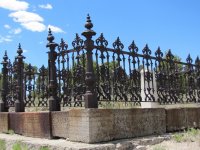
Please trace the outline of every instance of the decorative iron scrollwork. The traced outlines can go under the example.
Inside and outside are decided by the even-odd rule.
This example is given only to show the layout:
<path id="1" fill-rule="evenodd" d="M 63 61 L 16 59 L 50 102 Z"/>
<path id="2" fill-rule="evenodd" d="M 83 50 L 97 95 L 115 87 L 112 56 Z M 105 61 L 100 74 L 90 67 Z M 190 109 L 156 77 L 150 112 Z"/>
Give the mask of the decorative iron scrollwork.
<path id="1" fill-rule="evenodd" d="M 150 56 L 151 55 L 151 51 L 148 46 L 147 44 L 142 51 L 144 56 L 142 60 L 142 64 L 144 69 L 143 71 L 144 79 L 144 87 L 145 101 L 153 101 L 154 103 L 155 99 L 155 98 L 153 94 L 154 94 L 154 88 L 155 84 L 154 86 L 153 75 L 153 64 L 152 60 Z"/>
<path id="2" fill-rule="evenodd" d="M 35 78 L 35 72 L 36 70 L 34 68 L 30 63 L 25 69 L 25 98 L 24 96 L 25 100 L 25 106 L 28 107 L 35 106 L 36 93 L 35 88 L 36 83 Z M 28 92 L 27 98 L 26 96 L 26 92 Z"/>
<path id="3" fill-rule="evenodd" d="M 95 54 L 96 58 L 96 76 L 97 82 L 96 84 L 97 98 L 99 102 L 100 105 L 101 103 L 101 101 L 111 101 L 111 95 L 110 78 L 110 72 L 109 55 L 107 49 L 108 42 L 104 37 L 102 32 L 100 36 L 100 37 L 96 39 L 96 41 L 97 49 Z M 100 65 L 99 63 L 100 61 Z"/>
<path id="4" fill-rule="evenodd" d="M 38 105 L 40 107 L 47 107 L 48 105 L 48 78 L 47 80 L 48 71 L 44 66 L 44 65 L 39 69 L 39 73 L 37 86 L 38 84 L 37 88 L 38 100 L 39 100 Z"/>
<path id="5" fill-rule="evenodd" d="M 72 43 L 73 48 L 77 50 L 78 49 L 82 49 L 83 47 L 83 41 L 79 36 L 77 33 L 76 36 L 73 42 Z"/>

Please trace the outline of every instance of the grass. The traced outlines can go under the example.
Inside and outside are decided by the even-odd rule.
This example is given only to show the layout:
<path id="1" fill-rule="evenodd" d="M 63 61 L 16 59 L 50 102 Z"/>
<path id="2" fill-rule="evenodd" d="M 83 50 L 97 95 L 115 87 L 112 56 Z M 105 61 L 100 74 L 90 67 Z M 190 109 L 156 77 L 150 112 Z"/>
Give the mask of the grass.
<path id="1" fill-rule="evenodd" d="M 12 150 L 28 150 L 28 149 L 27 145 L 25 145 L 20 142 L 16 142 L 12 147 Z"/>
<path id="2" fill-rule="evenodd" d="M 0 149 L 2 150 L 6 150 L 6 144 L 4 140 L 0 140 Z"/>
<path id="3" fill-rule="evenodd" d="M 42 146 L 42 148 L 41 146 L 39 150 L 48 150 L 50 149 L 46 146 Z"/>
<path id="4" fill-rule="evenodd" d="M 173 135 L 173 140 L 177 141 L 175 142 L 180 142 L 184 141 L 184 134 L 180 133 L 177 133 Z"/>
<path id="5" fill-rule="evenodd" d="M 13 135 L 14 133 L 14 131 L 12 130 L 8 130 L 6 134 L 8 134 Z"/>
<path id="6" fill-rule="evenodd" d="M 200 130 L 198 129 L 191 128 L 187 130 L 182 133 L 175 133 L 173 136 L 173 140 L 175 140 L 177 142 L 189 142 L 200 141 Z"/>

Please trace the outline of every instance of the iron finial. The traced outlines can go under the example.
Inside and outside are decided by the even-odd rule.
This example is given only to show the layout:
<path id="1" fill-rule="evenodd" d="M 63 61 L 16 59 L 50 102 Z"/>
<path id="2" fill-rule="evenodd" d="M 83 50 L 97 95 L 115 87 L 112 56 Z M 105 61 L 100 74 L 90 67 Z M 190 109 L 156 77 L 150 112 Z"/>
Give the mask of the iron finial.
<path id="1" fill-rule="evenodd" d="M 200 65 L 200 60 L 198 55 L 195 61 L 195 64 L 198 65 Z"/>
<path id="2" fill-rule="evenodd" d="M 160 46 L 158 46 L 157 51 L 156 49 L 155 56 L 158 58 L 162 58 L 163 57 L 163 53 L 160 48 Z"/>
<path id="3" fill-rule="evenodd" d="M 19 42 L 18 49 L 21 49 L 21 44 Z"/>
<path id="4" fill-rule="evenodd" d="M 5 51 L 4 58 L 3 56 L 4 61 L 7 61 L 8 60 L 7 51 L 5 49 Z"/>
<path id="5" fill-rule="evenodd" d="M 130 52 L 134 53 L 134 54 L 138 52 L 138 47 L 136 45 L 134 39 L 131 44 L 128 48 Z"/>
<path id="6" fill-rule="evenodd" d="M 88 30 L 92 30 L 90 29 L 94 26 L 93 25 L 91 21 L 89 13 L 87 16 L 87 20 L 85 25 L 85 29 L 86 27 Z"/>
<path id="7" fill-rule="evenodd" d="M 54 39 L 54 36 L 52 34 L 51 28 L 49 28 L 47 40 L 50 42 L 48 43 L 52 43 Z"/>
<path id="8" fill-rule="evenodd" d="M 86 37 L 87 39 L 91 39 L 92 37 L 92 36 L 96 35 L 96 31 L 95 33 L 92 29 L 93 25 L 90 18 L 89 14 L 88 13 L 86 23 L 85 24 L 85 28 L 88 29 L 83 32 L 82 31 L 82 35 Z"/>
<path id="9" fill-rule="evenodd" d="M 49 32 L 50 35 L 51 33 L 51 29 L 50 27 L 48 32 Z"/>
<path id="10" fill-rule="evenodd" d="M 21 47 L 21 44 L 19 43 L 17 52 L 20 56 L 23 52 L 23 51 Z"/>
<path id="11" fill-rule="evenodd" d="M 187 63 L 192 63 L 193 61 L 190 55 L 190 53 L 189 53 L 187 58 L 186 59 Z"/>

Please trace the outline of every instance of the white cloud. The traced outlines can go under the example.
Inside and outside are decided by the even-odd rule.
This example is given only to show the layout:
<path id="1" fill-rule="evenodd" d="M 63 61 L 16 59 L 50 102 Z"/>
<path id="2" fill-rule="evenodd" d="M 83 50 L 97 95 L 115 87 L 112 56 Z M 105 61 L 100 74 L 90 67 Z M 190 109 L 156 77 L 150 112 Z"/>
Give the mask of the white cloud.
<path id="1" fill-rule="evenodd" d="M 12 11 L 27 10 L 29 6 L 29 4 L 28 3 L 24 1 L 12 0 L 0 0 L 0 7 L 4 8 L 5 9 L 11 10 Z"/>
<path id="2" fill-rule="evenodd" d="M 9 17 L 12 17 L 15 22 L 19 22 L 22 26 L 28 30 L 35 32 L 41 32 L 46 30 L 46 26 L 43 23 L 44 19 L 39 15 L 35 13 L 24 11 L 17 11 L 19 12 L 14 12 L 9 14 Z"/>
<path id="3" fill-rule="evenodd" d="M 23 53 L 27 53 L 28 51 L 29 50 L 23 49 Z"/>
<path id="4" fill-rule="evenodd" d="M 11 28 L 10 25 L 6 24 L 5 23 L 4 28 L 9 29 Z"/>
<path id="5" fill-rule="evenodd" d="M 15 22 L 25 23 L 28 22 L 43 22 L 44 20 L 41 16 L 35 13 L 30 12 L 26 11 L 19 11 L 15 12 L 11 13 L 10 12 L 9 17 L 12 17 Z"/>
<path id="6" fill-rule="evenodd" d="M 14 34 L 18 34 L 22 32 L 21 28 L 17 28 L 13 30 L 13 32 Z"/>
<path id="7" fill-rule="evenodd" d="M 0 43 L 7 42 L 11 42 L 12 41 L 11 36 L 6 36 L 4 37 L 0 35 Z"/>
<path id="8" fill-rule="evenodd" d="M 16 28 L 11 30 L 10 29 L 9 34 L 19 34 L 23 31 L 22 30 L 21 28 Z"/>
<path id="9" fill-rule="evenodd" d="M 53 8 L 51 4 L 47 4 L 45 5 L 39 5 L 40 8 L 45 9 L 52 9 Z"/>
<path id="10" fill-rule="evenodd" d="M 43 23 L 44 21 L 43 17 L 36 13 L 23 10 L 19 10 L 21 11 L 16 11 L 9 14 L 8 16 L 12 18 L 13 20 L 14 21 L 20 23 L 20 25 L 26 29 L 31 31 L 34 32 L 41 32 L 45 31 L 49 28 L 51 28 L 52 31 L 56 33 L 65 33 L 62 29 L 56 26 L 50 25 L 47 26 Z M 21 33 L 22 30 L 19 28 L 13 30 L 12 30 L 9 32 L 13 34 L 17 34 Z M 50 8 L 50 6 L 47 3 L 46 7 Z M 8 24 L 7 26 L 6 24 L 5 28 L 9 28 Z"/>
<path id="11" fill-rule="evenodd" d="M 26 23 L 21 23 L 22 26 L 28 30 L 35 32 L 41 32 L 46 30 L 46 26 L 42 23 L 38 22 L 24 22 Z"/>
<path id="12" fill-rule="evenodd" d="M 64 33 L 64 31 L 60 28 L 52 25 L 48 25 L 47 29 L 49 29 L 50 27 L 51 31 L 52 31 L 56 33 Z"/>

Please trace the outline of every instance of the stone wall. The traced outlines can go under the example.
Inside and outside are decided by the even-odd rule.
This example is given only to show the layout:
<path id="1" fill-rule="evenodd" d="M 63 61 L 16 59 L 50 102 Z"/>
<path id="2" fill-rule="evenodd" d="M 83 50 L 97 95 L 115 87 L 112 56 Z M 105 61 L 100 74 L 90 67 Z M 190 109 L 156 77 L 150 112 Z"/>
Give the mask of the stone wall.
<path id="1" fill-rule="evenodd" d="M 16 133 L 22 135 L 33 137 L 47 138 L 51 138 L 51 126 L 50 113 L 48 112 L 36 112 L 38 113 L 32 112 L 19 112 L 17 113 L 9 113 L 9 128 L 15 132 Z"/>
<path id="2" fill-rule="evenodd" d="M 196 107 L 194 108 L 182 108 L 166 109 L 166 131 L 169 132 L 178 131 L 183 130 L 187 128 L 200 128 L 200 108 Z"/>
<path id="3" fill-rule="evenodd" d="M 9 129 L 9 124 L 8 113 L 4 112 L 6 113 L 0 113 L 0 132 L 5 133 L 7 133 Z"/>
<path id="4" fill-rule="evenodd" d="M 133 109 L 73 109 L 68 111 L 48 112 L 42 112 L 6 113 L 0 113 L 0 132 L 7 132 L 9 129 L 14 131 L 15 133 L 27 136 L 45 138 L 59 137 L 68 139 L 71 141 L 77 141 L 87 143 L 96 143 L 105 141 L 109 141 L 118 139 L 138 137 L 149 135 L 158 134 L 164 134 L 162 133 L 177 131 L 193 127 L 200 128 L 200 108 L 180 108 L 170 109 L 158 108 L 144 109 L 137 108 Z"/>
<path id="5" fill-rule="evenodd" d="M 108 109 L 110 110 L 102 109 L 95 109 L 73 110 L 69 111 L 69 129 L 64 131 L 66 135 L 69 135 L 69 141 L 78 141 L 88 143 L 93 143 L 118 139 L 135 137 L 156 134 L 161 134 L 166 132 L 165 115 L 165 110 L 158 108 L 156 109 Z"/>
<path id="6" fill-rule="evenodd" d="M 69 111 L 59 111 L 57 112 L 51 112 L 52 122 L 52 135 L 53 137 L 57 137 L 68 138 L 69 136 Z"/>

